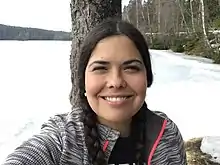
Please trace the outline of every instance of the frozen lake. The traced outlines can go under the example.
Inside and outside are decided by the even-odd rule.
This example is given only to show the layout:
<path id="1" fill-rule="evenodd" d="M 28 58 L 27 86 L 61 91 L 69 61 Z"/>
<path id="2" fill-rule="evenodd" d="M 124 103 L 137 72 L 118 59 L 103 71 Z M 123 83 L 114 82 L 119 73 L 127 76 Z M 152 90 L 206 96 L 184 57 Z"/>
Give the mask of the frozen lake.
<path id="1" fill-rule="evenodd" d="M 23 141 L 39 130 L 42 123 L 47 120 L 50 116 L 62 112 L 70 111 L 69 94 L 71 89 L 69 59 L 71 47 L 71 42 L 67 41 L 0 41 L 0 113 L 0 130 L 1 134 L 0 139 L 0 163 L 8 153 Z M 193 137 L 208 136 L 220 136 L 219 126 L 218 122 L 219 118 L 220 84 L 220 65 L 206 63 L 199 59 L 190 59 L 180 54 L 177 55 L 169 51 L 154 50 L 150 50 L 152 56 L 153 70 L 155 76 L 153 86 L 148 90 L 146 99 L 150 109 L 165 112 L 178 126 L 185 140 Z"/>

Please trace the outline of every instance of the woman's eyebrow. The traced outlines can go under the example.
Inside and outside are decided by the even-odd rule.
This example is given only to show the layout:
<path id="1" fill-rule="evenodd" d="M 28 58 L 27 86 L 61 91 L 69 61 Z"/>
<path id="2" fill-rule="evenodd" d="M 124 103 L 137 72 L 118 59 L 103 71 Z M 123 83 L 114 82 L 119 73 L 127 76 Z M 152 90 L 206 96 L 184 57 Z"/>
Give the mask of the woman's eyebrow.
<path id="1" fill-rule="evenodd" d="M 132 60 L 128 60 L 124 62 L 123 61 L 123 65 L 128 65 L 129 64 L 136 63 L 143 64 L 141 60 L 135 59 L 130 59 Z"/>
<path id="2" fill-rule="evenodd" d="M 93 61 L 90 65 L 89 63 L 89 67 L 90 67 L 95 64 L 104 65 L 108 65 L 111 63 L 109 61 L 99 60 L 95 60 L 97 61 Z M 142 65 L 144 63 L 140 60 L 136 59 L 132 59 L 130 60 L 125 61 L 121 64 L 126 65 L 128 65 L 134 63 L 138 63 Z"/>
<path id="3" fill-rule="evenodd" d="M 97 61 L 93 61 L 90 65 L 89 63 L 89 67 L 90 67 L 95 64 L 107 65 L 111 63 L 110 62 L 102 60 L 95 60 Z"/>

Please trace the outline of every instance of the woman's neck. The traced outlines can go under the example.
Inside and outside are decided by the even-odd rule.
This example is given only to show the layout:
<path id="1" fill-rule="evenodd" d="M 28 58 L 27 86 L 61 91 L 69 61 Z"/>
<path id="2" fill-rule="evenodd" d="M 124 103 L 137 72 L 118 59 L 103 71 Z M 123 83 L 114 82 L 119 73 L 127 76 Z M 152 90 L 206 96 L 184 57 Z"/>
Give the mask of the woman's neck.
<path id="1" fill-rule="evenodd" d="M 109 127 L 120 132 L 120 137 L 128 137 L 130 135 L 131 125 L 131 120 L 127 120 L 122 122 L 116 122 L 108 121 L 102 118 L 98 118 L 99 123 L 100 123 Z"/>

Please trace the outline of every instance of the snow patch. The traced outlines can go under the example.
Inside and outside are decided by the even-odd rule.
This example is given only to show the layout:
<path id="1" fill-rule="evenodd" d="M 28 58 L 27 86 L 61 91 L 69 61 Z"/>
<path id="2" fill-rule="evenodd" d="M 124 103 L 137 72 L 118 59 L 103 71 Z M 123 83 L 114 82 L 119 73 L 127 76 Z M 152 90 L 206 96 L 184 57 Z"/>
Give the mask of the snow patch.
<path id="1" fill-rule="evenodd" d="M 215 162 L 216 163 L 220 163 L 220 136 L 212 137 L 211 137 L 207 136 L 209 137 L 204 137 L 201 144 L 201 150 L 203 153 L 210 154 L 212 157 L 211 161 Z"/>

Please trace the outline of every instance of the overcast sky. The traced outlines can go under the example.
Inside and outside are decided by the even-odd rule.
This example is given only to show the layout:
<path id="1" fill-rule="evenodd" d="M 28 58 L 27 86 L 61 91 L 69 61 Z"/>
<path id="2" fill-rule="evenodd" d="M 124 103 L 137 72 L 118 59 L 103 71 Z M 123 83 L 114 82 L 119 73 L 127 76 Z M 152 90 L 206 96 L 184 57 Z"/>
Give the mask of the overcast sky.
<path id="1" fill-rule="evenodd" d="M 59 30 L 70 31 L 71 29 L 70 11 L 69 6 L 70 0 L 0 0 L 0 24 L 14 25 L 19 26 L 32 27 L 48 29 L 55 30 Z M 122 0 L 122 5 L 128 4 L 129 0 Z"/>

